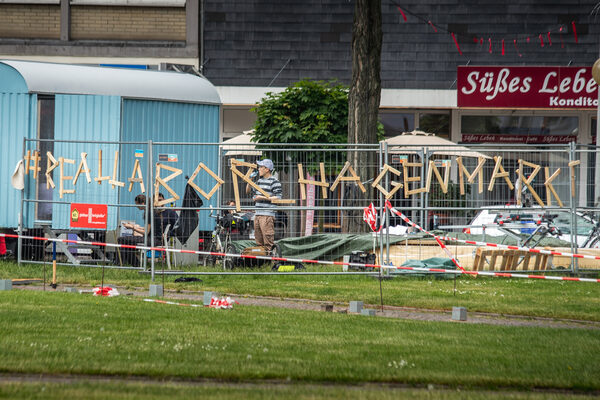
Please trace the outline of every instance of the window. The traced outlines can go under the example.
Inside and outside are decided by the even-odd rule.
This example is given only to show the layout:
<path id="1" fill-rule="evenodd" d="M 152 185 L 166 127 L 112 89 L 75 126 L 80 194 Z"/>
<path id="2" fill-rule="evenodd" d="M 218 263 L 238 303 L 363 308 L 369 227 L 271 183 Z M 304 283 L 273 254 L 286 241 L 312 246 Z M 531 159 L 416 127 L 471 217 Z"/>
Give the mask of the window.
<path id="1" fill-rule="evenodd" d="M 46 165 L 46 155 L 48 151 L 53 153 L 54 149 L 53 142 L 49 141 L 42 141 L 46 139 L 54 140 L 54 134 L 55 106 L 55 100 L 53 96 L 38 96 L 38 139 L 41 139 L 38 147 L 42 160 L 42 165 Z M 50 201 L 53 199 L 52 189 L 47 189 L 46 182 L 46 178 L 45 174 L 39 174 L 37 193 L 36 199 Z M 52 221 L 52 203 L 41 202 L 37 203 L 36 214 L 37 221 Z"/>
<path id="2" fill-rule="evenodd" d="M 467 143 L 490 142 L 519 143 L 535 143 L 539 144 L 558 143 L 566 143 L 577 140 L 579 122 L 578 117 L 562 116 L 538 116 L 516 115 L 463 115 L 461 119 L 461 125 L 462 141 Z"/>
<path id="3" fill-rule="evenodd" d="M 386 138 L 396 136 L 404 132 L 409 132 L 414 130 L 414 123 L 415 119 L 414 117 L 414 113 L 404 113 L 385 111 L 380 111 L 379 116 L 379 121 L 383 124 Z"/>

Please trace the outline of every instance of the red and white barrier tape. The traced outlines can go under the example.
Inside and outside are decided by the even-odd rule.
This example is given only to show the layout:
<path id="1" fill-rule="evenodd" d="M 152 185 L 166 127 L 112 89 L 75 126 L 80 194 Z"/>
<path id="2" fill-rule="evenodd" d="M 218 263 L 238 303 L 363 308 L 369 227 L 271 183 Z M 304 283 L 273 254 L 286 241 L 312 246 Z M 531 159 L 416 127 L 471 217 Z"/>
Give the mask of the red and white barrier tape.
<path id="1" fill-rule="evenodd" d="M 464 240 L 456 238 L 438 236 L 421 228 L 421 227 L 414 223 L 407 217 L 399 211 L 394 208 L 388 201 L 386 205 L 388 209 L 409 224 L 416 227 L 425 233 L 435 238 L 439 243 L 441 240 L 450 241 L 474 245 L 491 247 L 505 249 L 516 250 L 520 250 L 538 254 L 543 254 L 576 258 L 587 259 L 600 260 L 600 256 L 564 252 L 560 252 L 549 250 L 524 247 L 483 242 Z"/>
<path id="2" fill-rule="evenodd" d="M 204 305 L 193 304 L 185 303 L 181 303 L 169 301 L 153 299 L 144 298 L 143 301 L 146 302 L 151 302 L 163 304 L 174 305 L 188 307 L 195 307 L 202 308 L 204 307 L 220 309 L 232 309 L 234 304 L 239 304 L 238 302 L 230 298 L 230 297 L 218 299 L 218 298 L 213 296 L 209 305 L 204 306 Z"/>
<path id="3" fill-rule="evenodd" d="M 20 238 L 27 239 L 74 244 L 92 245 L 109 247 L 159 251 L 190 254 L 207 255 L 212 255 L 222 257 L 226 257 L 250 259 L 259 259 L 267 261 L 279 261 L 296 262 L 308 264 L 316 264 L 363 267 L 428 272 L 474 275 L 497 277 L 520 278 L 555 280 L 600 283 L 600 279 L 580 278 L 557 276 L 548 276 L 487 271 L 475 271 L 453 270 L 434 268 L 385 265 L 356 263 L 347 262 L 301 259 L 265 256 L 247 255 L 228 253 L 223 253 L 177 249 L 168 249 L 156 247 L 128 245 L 98 242 L 82 241 L 53 238 L 38 237 L 21 235 Z M 0 237 L 18 238 L 19 235 L 6 234 L 0 233 Z M 467 242 L 470 244 L 475 244 L 479 242 Z M 517 248 L 514 246 L 506 246 L 509 248 Z M 440 240 L 446 240 L 442 237 L 439 237 Z M 496 247 L 501 245 L 490 244 Z"/>

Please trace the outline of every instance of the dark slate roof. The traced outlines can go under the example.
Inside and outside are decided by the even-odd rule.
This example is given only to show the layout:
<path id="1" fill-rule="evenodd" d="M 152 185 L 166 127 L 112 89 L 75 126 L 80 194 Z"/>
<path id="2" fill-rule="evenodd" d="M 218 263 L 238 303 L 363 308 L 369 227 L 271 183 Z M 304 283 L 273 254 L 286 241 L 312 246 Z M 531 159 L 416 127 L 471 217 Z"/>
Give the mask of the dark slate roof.
<path id="1" fill-rule="evenodd" d="M 449 0 L 382 0 L 383 42 L 381 75 L 383 88 L 453 89 L 457 65 L 591 65 L 598 58 L 599 50 L 600 17 L 592 12 L 597 1 L 553 0 L 469 0 L 465 1 Z M 347 84 L 351 77 L 351 57 L 350 50 L 354 2 L 349 0 L 205 0 L 204 53 L 204 74 L 214 85 L 222 86 L 285 86 L 304 78 L 327 80 L 336 79 Z M 563 34 L 551 33 L 552 47 L 548 42 L 546 32 L 563 24 Z M 456 33 L 463 55 L 459 54 L 448 30 Z M 571 25 L 572 20 L 576 22 L 579 44 L 575 43 Z M 427 23 L 427 19 L 439 26 L 437 34 Z M 397 5 L 405 11 L 408 21 L 404 22 Z M 505 55 L 501 54 L 501 39 L 505 39 Z M 544 47 L 540 47 L 539 33 L 543 33 Z M 474 37 L 484 38 L 484 45 L 475 42 Z M 489 38 L 492 38 L 492 54 L 489 53 Z M 516 37 L 519 54 L 512 43 Z"/>

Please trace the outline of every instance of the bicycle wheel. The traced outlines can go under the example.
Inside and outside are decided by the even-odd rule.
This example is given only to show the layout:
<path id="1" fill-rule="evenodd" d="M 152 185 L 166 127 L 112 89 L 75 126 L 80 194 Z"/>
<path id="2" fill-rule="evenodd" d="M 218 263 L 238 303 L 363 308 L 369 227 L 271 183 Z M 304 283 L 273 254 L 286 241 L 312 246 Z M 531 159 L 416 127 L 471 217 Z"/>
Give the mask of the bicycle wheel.
<path id="1" fill-rule="evenodd" d="M 214 255 L 208 254 L 203 254 L 202 257 L 202 265 L 205 267 L 210 266 L 214 266 L 216 257 Z M 215 252 L 216 250 L 216 243 L 212 240 L 209 247 L 206 251 L 211 252 Z"/>
<path id="2" fill-rule="evenodd" d="M 588 247 L 589 248 L 600 248 L 600 238 L 597 238 L 593 239 Z"/>
<path id="3" fill-rule="evenodd" d="M 276 242 L 271 251 L 272 256 L 275 257 L 281 257 L 281 249 L 279 245 Z"/>
<path id="4" fill-rule="evenodd" d="M 223 270 L 233 270 L 236 265 L 237 258 L 229 256 L 225 256 L 223 259 Z M 232 244 L 228 244 L 226 248 L 225 253 L 230 254 L 234 254 L 235 250 Z"/>

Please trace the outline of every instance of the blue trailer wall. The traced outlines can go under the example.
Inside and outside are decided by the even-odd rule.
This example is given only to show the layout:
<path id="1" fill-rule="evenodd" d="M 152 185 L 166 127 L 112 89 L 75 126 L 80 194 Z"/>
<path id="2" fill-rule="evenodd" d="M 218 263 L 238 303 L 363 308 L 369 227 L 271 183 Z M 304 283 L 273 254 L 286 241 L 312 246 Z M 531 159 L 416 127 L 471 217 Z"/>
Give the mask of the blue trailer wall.
<path id="1" fill-rule="evenodd" d="M 13 228 L 18 227 L 18 219 L 21 208 L 21 192 L 11 187 L 11 176 L 18 161 L 22 159 L 23 145 L 23 138 L 35 138 L 37 133 L 37 96 L 25 93 L 0 93 L 0 144 L 2 151 L 0 158 L 0 200 L 4 211 L 0 213 L 0 227 Z M 26 227 L 33 227 L 34 203 L 27 203 L 23 218 Z M 35 185 L 30 177 L 26 176 L 26 190 L 35 190 Z M 0 71 L 0 79 L 7 77 L 2 74 L 6 71 Z"/>
<path id="2" fill-rule="evenodd" d="M 65 181 L 65 188 L 75 190 L 75 194 L 65 194 L 61 200 L 59 194 L 59 179 L 58 167 L 54 172 L 54 180 L 56 187 L 53 192 L 53 200 L 58 202 L 104 204 L 117 204 L 119 188 L 113 188 L 106 180 L 100 185 L 92 179 L 98 175 L 98 150 L 103 150 L 103 175 L 110 175 L 113 167 L 114 152 L 119 149 L 117 144 L 107 144 L 89 143 L 95 141 L 103 141 L 118 142 L 120 133 L 121 107 L 121 98 L 117 96 L 77 95 L 55 95 L 55 135 L 54 158 L 62 157 L 73 159 L 76 163 L 64 165 L 64 175 L 74 177 L 81 160 L 80 153 L 87 152 L 87 162 L 91 172 L 92 183 L 88 183 L 84 174 L 80 175 L 74 187 L 72 181 Z M 68 229 L 70 222 L 70 204 L 55 204 L 53 206 L 52 228 L 57 229 Z M 116 228 L 118 208 L 109 206 L 108 213 L 107 229 L 111 230 Z M 79 141 L 83 143 L 65 142 L 59 140 Z"/>
<path id="3" fill-rule="evenodd" d="M 191 176 L 198 164 L 202 162 L 214 172 L 218 173 L 218 146 L 214 144 L 219 142 L 219 106 L 201 104 L 125 99 L 123 99 L 123 124 L 121 141 L 126 142 L 145 142 L 149 140 L 161 142 L 213 143 L 204 145 L 159 145 L 153 146 L 152 163 L 152 174 L 155 174 L 155 167 L 160 154 L 176 154 L 178 162 L 164 162 L 163 164 L 183 170 L 182 174 L 167 183 L 181 197 L 175 204 L 181 207 L 186 183 L 185 176 Z M 121 165 L 130 172 L 134 162 L 134 151 L 136 147 L 145 149 L 145 146 L 138 145 L 122 146 Z M 194 181 L 207 193 L 217 183 L 203 170 Z M 208 211 L 201 211 L 200 216 L 199 230 L 211 230 L 215 222 L 208 217 Z M 120 219 L 142 221 L 141 213 L 135 209 L 122 209 Z M 122 189 L 120 203 L 133 204 L 134 198 L 140 191 L 137 184 L 131 193 Z M 208 201 L 203 198 L 204 206 L 217 205 L 217 193 Z M 144 153 L 144 166 L 149 161 L 149 154 L 147 149 Z M 147 168 L 143 167 L 144 181 L 149 182 L 147 178 Z M 158 189 L 168 198 L 170 194 L 163 188 Z M 171 172 L 163 170 L 161 177 L 167 176 Z"/>

